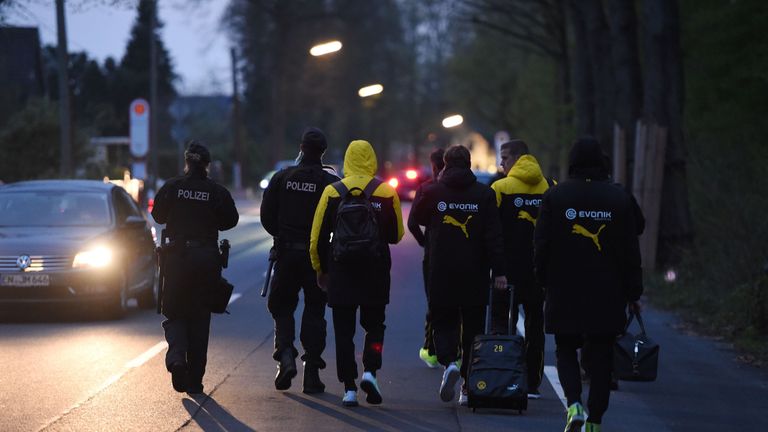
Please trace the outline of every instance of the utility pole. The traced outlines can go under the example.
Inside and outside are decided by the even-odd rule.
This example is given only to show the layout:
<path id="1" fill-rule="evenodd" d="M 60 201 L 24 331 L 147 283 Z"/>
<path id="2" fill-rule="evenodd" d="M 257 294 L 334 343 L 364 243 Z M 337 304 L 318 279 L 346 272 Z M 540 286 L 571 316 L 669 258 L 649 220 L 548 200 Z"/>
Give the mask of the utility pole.
<path id="1" fill-rule="evenodd" d="M 68 82 L 68 54 L 64 0 L 56 0 L 57 26 L 57 33 L 58 41 L 57 52 L 59 79 L 59 99 L 60 105 L 59 109 L 61 150 L 60 169 L 60 177 L 65 178 L 70 177 L 72 164 L 71 158 L 72 144 L 71 120 L 70 109 L 70 96 Z"/>
<path id="2" fill-rule="evenodd" d="M 159 110 L 158 102 L 157 77 L 157 42 L 156 37 L 158 5 L 157 0 L 152 0 L 152 11 L 150 25 L 150 127 L 150 144 L 151 164 L 150 177 L 152 180 L 151 188 L 155 189 L 159 175 L 159 165 L 158 161 L 159 143 L 157 137 L 157 113 Z"/>
<path id="3" fill-rule="evenodd" d="M 236 190 L 241 190 L 242 186 L 244 159 L 244 154 L 242 146 L 241 128 L 240 121 L 240 108 L 238 84 L 237 65 L 237 55 L 234 46 L 231 51 L 233 102 L 233 133 L 235 156 L 235 160 L 233 164 L 233 188 Z"/>

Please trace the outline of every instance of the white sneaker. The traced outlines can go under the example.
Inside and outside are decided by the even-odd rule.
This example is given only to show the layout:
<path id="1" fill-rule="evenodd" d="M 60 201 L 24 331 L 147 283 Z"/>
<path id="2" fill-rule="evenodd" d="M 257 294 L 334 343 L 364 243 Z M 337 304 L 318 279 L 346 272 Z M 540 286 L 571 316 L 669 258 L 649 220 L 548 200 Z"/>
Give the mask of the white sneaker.
<path id="1" fill-rule="evenodd" d="M 360 388 L 367 394 L 366 399 L 367 403 L 376 405 L 382 403 L 382 396 L 375 376 L 370 372 L 364 372 L 360 384 Z"/>
<path id="2" fill-rule="evenodd" d="M 451 402 L 455 397 L 455 388 L 460 376 L 460 371 L 454 362 L 445 368 L 439 392 L 441 400 L 445 402 Z"/>
<path id="3" fill-rule="evenodd" d="M 467 406 L 468 404 L 468 395 L 462 388 L 462 392 L 461 390 L 458 401 L 459 406 Z"/>
<path id="4" fill-rule="evenodd" d="M 357 395 L 357 391 L 353 390 L 349 390 L 344 393 L 344 395 L 342 401 L 342 405 L 346 407 L 354 407 L 358 406 Z"/>

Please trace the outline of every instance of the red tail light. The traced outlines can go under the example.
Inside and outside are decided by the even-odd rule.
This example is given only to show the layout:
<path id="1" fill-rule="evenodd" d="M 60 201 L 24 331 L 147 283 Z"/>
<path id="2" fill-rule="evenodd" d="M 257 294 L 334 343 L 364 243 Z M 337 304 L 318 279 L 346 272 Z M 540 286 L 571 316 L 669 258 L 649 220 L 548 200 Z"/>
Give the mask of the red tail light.
<path id="1" fill-rule="evenodd" d="M 393 177 L 388 181 L 388 184 L 394 188 L 397 188 L 399 184 L 399 182 L 397 178 Z"/>
<path id="2" fill-rule="evenodd" d="M 148 201 L 148 212 L 151 213 L 153 209 L 154 204 L 154 200 L 153 198 L 149 198 Z"/>

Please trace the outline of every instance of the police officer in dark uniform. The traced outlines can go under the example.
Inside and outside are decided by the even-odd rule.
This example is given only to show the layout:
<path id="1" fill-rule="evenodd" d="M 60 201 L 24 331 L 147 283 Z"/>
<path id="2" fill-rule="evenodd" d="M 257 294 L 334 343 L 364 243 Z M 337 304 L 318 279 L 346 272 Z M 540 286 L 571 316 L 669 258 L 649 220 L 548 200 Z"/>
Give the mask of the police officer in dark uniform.
<path id="1" fill-rule="evenodd" d="M 274 359 L 279 362 L 275 383 L 276 390 L 290 389 L 292 379 L 297 375 L 296 359 L 298 352 L 294 346 L 295 332 L 294 313 L 297 307 L 299 291 L 303 288 L 305 305 L 302 317 L 300 339 L 305 352 L 301 358 L 304 362 L 303 393 L 322 393 L 325 388 L 319 377 L 319 369 L 323 369 L 326 365 L 321 356 L 326 346 L 326 329 L 325 310 L 327 302 L 326 294 L 317 286 L 316 274 L 312 267 L 309 254 L 309 242 L 315 208 L 326 185 L 336 182 L 339 178 L 325 170 L 322 164 L 322 156 L 328 145 L 322 131 L 316 128 L 308 128 L 302 136 L 299 161 L 297 165 L 282 170 L 274 175 L 264 193 L 260 214 L 263 227 L 274 237 L 277 255 L 271 289 L 268 300 L 268 308 L 275 322 Z"/>
<path id="2" fill-rule="evenodd" d="M 207 291 L 221 280 L 221 264 L 218 247 L 218 232 L 233 228 L 240 219 L 232 198 L 227 189 L 208 178 L 207 169 L 211 160 L 209 150 L 199 142 L 191 141 L 185 154 L 185 175 L 168 180 L 156 194 L 152 216 L 159 223 L 166 224 L 165 233 L 171 242 L 164 249 L 164 259 L 165 283 L 162 298 L 162 311 L 167 319 L 162 324 L 169 347 L 166 356 L 166 367 L 171 374 L 173 387 L 178 392 L 203 393 L 202 379 L 205 372 L 211 313 L 204 299 Z"/>

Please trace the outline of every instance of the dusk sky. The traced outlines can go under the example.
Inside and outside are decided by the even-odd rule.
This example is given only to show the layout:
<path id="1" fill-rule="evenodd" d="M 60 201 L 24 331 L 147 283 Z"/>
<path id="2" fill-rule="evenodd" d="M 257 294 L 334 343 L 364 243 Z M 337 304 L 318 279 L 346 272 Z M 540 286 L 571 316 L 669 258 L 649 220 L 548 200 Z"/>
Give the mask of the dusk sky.
<path id="1" fill-rule="evenodd" d="M 181 78 L 176 87 L 181 94 L 194 94 L 231 93 L 230 57 L 228 35 L 221 29 L 220 20 L 229 0 L 205 0 L 194 2 L 179 0 L 165 0 L 160 2 L 159 18 L 164 24 L 160 34 L 173 60 L 176 72 Z M 95 57 L 101 61 L 110 56 L 118 60 L 122 57 L 129 37 L 131 28 L 137 14 L 134 1 L 122 6 L 107 6 L 97 2 L 76 1 L 67 3 L 67 31 L 70 51 L 86 51 L 90 57 Z M 27 0 L 20 7 L 12 8 L 7 25 L 34 26 L 39 28 L 43 44 L 56 44 L 55 2 L 51 0 Z"/>

